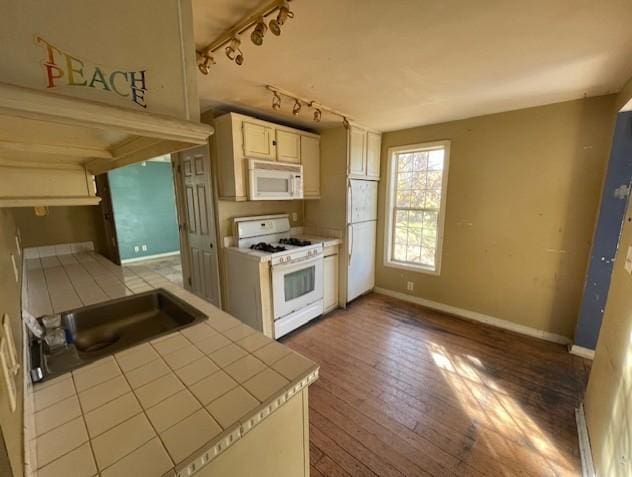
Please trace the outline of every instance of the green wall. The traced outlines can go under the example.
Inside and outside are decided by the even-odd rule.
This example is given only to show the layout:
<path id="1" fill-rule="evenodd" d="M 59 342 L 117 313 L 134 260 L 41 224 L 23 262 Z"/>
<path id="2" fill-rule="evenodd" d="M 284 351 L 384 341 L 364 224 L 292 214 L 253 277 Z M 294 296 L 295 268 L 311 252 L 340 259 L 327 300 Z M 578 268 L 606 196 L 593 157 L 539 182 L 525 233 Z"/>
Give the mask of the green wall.
<path id="1" fill-rule="evenodd" d="M 108 172 L 121 260 L 179 251 L 179 242 L 176 210 L 172 171 L 170 162 L 148 161 L 128 166 Z M 142 244 L 147 245 L 147 251 L 142 251 Z M 135 246 L 139 246 L 139 252 L 134 251 Z"/>

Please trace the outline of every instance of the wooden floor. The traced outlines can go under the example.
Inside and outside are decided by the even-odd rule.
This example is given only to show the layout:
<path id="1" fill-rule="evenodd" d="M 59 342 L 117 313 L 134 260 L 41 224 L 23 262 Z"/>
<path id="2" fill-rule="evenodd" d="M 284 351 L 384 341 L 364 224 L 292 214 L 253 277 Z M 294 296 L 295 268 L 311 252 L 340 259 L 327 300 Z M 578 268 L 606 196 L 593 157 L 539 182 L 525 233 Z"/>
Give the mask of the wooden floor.
<path id="1" fill-rule="evenodd" d="M 567 353 L 564 347 L 448 316 L 373 293 L 357 300 L 345 311 L 339 310 L 284 338 L 283 343 L 320 364 L 320 379 L 310 387 L 310 439 L 312 476 L 423 476 L 427 475 L 488 476 L 518 475 L 523 476 L 581 475 L 574 410 L 580 401 L 589 371 L 589 362 Z"/>

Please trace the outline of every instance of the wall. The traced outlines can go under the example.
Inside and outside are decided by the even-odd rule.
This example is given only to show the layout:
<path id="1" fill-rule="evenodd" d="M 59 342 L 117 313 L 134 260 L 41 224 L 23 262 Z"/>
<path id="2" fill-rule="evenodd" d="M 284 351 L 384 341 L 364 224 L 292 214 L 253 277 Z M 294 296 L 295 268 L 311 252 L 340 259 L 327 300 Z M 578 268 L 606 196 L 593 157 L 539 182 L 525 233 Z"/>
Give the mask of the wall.
<path id="1" fill-rule="evenodd" d="M 629 190 L 632 179 L 632 112 L 625 112 L 617 115 L 611 153 L 604 182 L 599 210 L 599 215 L 594 236 L 588 271 L 585 281 L 585 288 L 575 332 L 574 344 L 591 350 L 595 348 L 601 325 L 622 225 L 626 213 Z"/>
<path id="2" fill-rule="evenodd" d="M 385 180 L 380 182 L 376 286 L 406 293 L 406 281 L 414 281 L 414 296 L 491 316 L 521 325 L 570 338 L 575 326 L 605 167 L 609 152 L 614 115 L 614 96 L 603 96 L 387 133 L 383 135 L 383 159 L 389 147 L 448 139 L 452 140 L 441 275 L 437 276 L 383 267 Z M 382 160 L 382 177 L 386 177 L 387 160 Z"/>
<path id="3" fill-rule="evenodd" d="M 103 223 L 100 206 L 65 206 L 48 208 L 48 215 L 41 217 L 36 216 L 33 208 L 27 207 L 13 209 L 13 216 L 22 236 L 22 244 L 24 248 L 88 241 L 93 241 L 96 251 L 105 252 L 105 240 Z"/>
<path id="4" fill-rule="evenodd" d="M 120 256 L 122 260 L 142 257 L 165 253 L 176 252 L 180 250 L 174 187 L 171 163 L 159 161 L 145 161 L 108 172 Z M 133 247 L 145 244 L 148 250 L 136 252 Z"/>
<path id="5" fill-rule="evenodd" d="M 21 288 L 21 274 L 22 270 L 21 257 L 18 253 L 15 238 L 17 231 L 10 209 L 0 209 L 0 317 L 6 313 L 10 315 L 18 354 L 22 363 Z M 17 408 L 15 412 L 10 412 L 7 394 L 4 390 L 4 381 L 0 387 L 0 428 L 6 445 L 12 471 L 14 476 L 23 476 L 23 367 L 22 365 L 16 379 L 17 389 Z M 15 256 L 20 274 L 19 284 L 15 281 L 13 268 L 10 258 L 11 252 Z M 5 467 L 0 457 L 0 475 L 5 476 L 11 475 L 10 471 Z"/>
<path id="6" fill-rule="evenodd" d="M 628 208 L 616 257 L 605 313 L 592 367 L 584 404 L 594 463 L 598 474 L 605 477 L 626 477 L 632 475 L 632 385 L 632 276 L 624 270 L 625 257 L 629 246 L 632 246 L 632 201 Z"/>

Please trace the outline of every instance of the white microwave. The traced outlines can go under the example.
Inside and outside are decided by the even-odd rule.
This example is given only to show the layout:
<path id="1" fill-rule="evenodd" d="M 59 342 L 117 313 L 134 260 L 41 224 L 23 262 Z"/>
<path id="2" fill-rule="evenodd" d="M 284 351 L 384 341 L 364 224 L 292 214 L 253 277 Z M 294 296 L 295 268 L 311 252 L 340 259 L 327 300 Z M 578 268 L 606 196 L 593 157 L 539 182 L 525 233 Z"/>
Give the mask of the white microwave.
<path id="1" fill-rule="evenodd" d="M 249 183 L 249 200 L 278 200 L 303 199 L 303 166 L 299 164 L 294 164 L 253 159 L 248 159 Z"/>

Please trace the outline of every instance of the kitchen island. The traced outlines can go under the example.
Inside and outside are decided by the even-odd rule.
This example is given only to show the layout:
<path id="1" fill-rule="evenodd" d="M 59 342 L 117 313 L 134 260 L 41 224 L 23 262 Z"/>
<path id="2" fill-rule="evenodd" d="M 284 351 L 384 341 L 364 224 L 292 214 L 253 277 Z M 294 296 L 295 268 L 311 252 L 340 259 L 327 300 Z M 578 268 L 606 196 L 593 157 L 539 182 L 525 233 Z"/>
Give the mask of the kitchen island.
<path id="1" fill-rule="evenodd" d="M 25 308 L 36 316 L 63 311 L 161 287 L 194 307 L 208 318 L 203 322 L 120 352 L 35 386 L 27 386 L 25 420 L 27 475 L 53 476 L 84 475 L 120 476 L 124 475 L 289 476 L 309 475 L 309 454 L 307 388 L 318 376 L 318 365 L 268 338 L 205 301 L 150 271 L 134 271 L 119 267 L 92 251 L 74 252 L 62 249 L 63 254 L 55 255 L 37 251 L 25 251 Z"/>

